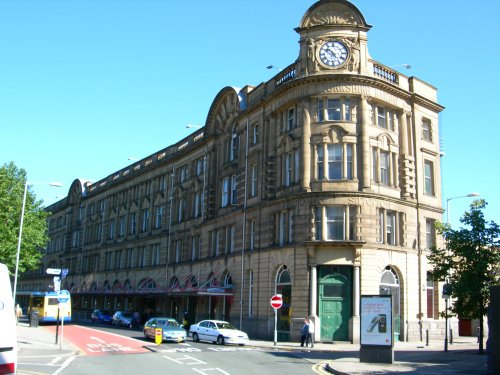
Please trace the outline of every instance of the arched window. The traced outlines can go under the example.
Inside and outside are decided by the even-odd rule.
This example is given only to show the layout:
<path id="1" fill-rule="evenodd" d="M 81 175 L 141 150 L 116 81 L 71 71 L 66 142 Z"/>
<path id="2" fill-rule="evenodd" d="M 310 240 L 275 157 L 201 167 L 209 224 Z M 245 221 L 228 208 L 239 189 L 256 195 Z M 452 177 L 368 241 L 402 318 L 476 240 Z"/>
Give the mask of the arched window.
<path id="1" fill-rule="evenodd" d="M 380 295 L 392 295 L 392 308 L 394 323 L 394 340 L 398 341 L 401 330 L 400 303 L 400 285 L 399 278 L 395 270 L 391 267 L 387 266 L 383 272 L 381 276 L 380 286 L 379 287 Z"/>

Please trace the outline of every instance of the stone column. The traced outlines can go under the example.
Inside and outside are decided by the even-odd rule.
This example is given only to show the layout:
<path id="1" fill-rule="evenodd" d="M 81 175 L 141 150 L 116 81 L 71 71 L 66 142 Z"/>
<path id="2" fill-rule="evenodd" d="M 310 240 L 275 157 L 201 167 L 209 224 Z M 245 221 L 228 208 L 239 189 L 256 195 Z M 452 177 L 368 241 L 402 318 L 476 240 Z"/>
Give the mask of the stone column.
<path id="1" fill-rule="evenodd" d="M 361 99 L 360 108 L 361 106 L 361 126 L 360 124 L 361 132 L 362 161 L 362 186 L 363 190 L 370 190 L 370 155 L 369 132 L 370 121 L 369 116 L 369 105 L 366 97 L 364 95 Z"/>
<path id="2" fill-rule="evenodd" d="M 301 108 L 302 106 L 302 127 L 301 150 L 301 155 L 302 159 L 300 173 L 301 171 L 301 189 L 305 191 L 309 191 L 310 187 L 311 171 L 311 155 L 310 144 L 311 134 L 310 123 L 311 123 L 309 110 L 308 110 L 306 102 L 303 102 Z"/>
<path id="3" fill-rule="evenodd" d="M 352 344 L 360 344 L 360 257 L 361 253 L 359 249 L 356 249 L 356 254 L 354 262 L 353 271 L 353 311 L 351 320 L 351 324 Z"/>

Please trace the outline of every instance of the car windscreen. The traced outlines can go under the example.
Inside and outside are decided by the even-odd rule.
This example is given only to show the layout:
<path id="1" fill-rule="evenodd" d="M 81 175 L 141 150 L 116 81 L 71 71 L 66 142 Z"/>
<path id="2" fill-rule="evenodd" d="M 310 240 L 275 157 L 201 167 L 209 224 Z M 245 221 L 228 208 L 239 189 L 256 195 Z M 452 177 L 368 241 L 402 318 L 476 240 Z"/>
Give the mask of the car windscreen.
<path id="1" fill-rule="evenodd" d="M 230 329 L 234 330 L 236 329 L 232 324 L 225 322 L 218 322 L 217 325 L 219 329 Z"/>

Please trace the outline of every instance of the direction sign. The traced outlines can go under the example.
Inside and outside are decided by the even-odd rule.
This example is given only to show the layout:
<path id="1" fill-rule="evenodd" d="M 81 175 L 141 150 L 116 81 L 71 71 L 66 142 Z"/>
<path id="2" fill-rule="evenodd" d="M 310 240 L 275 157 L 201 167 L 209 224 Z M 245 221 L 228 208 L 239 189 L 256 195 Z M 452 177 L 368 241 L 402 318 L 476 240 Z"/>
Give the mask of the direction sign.
<path id="1" fill-rule="evenodd" d="M 60 275 L 61 273 L 61 269 L 49 268 L 47 268 L 46 271 L 47 274 L 52 275 Z"/>
<path id="2" fill-rule="evenodd" d="M 70 297 L 70 292 L 67 290 L 60 290 L 57 294 L 58 298 L 58 301 L 61 303 L 65 303 L 69 301 Z"/>
<path id="3" fill-rule="evenodd" d="M 281 294 L 277 294 L 272 296 L 270 301 L 271 305 L 274 309 L 277 309 L 281 308 L 283 303 L 282 296 Z"/>

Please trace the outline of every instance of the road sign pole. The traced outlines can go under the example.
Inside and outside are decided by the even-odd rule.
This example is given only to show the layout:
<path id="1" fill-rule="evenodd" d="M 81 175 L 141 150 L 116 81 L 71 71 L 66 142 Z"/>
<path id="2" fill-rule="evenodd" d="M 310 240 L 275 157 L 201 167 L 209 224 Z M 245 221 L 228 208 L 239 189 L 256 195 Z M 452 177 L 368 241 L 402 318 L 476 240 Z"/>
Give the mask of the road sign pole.
<path id="1" fill-rule="evenodd" d="M 64 303 L 59 303 L 59 304 L 61 311 L 61 334 L 59 344 L 60 342 L 60 351 L 62 348 L 63 335 L 64 327 Z"/>
<path id="2" fill-rule="evenodd" d="M 277 309 L 274 308 L 274 340 L 274 346 L 278 345 L 277 344 Z"/>

